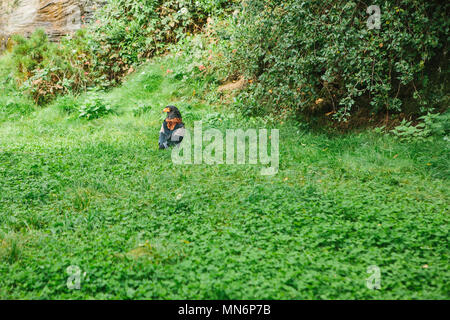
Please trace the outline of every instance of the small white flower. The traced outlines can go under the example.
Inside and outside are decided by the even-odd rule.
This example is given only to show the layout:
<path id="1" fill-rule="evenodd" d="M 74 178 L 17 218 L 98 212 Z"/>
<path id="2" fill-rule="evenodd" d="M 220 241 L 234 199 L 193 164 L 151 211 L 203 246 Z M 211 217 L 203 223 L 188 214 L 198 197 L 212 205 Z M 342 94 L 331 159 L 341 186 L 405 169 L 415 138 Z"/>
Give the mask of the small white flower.
<path id="1" fill-rule="evenodd" d="M 189 13 L 188 9 L 184 7 L 179 11 L 179 12 L 184 15 L 187 15 L 185 14 Z"/>

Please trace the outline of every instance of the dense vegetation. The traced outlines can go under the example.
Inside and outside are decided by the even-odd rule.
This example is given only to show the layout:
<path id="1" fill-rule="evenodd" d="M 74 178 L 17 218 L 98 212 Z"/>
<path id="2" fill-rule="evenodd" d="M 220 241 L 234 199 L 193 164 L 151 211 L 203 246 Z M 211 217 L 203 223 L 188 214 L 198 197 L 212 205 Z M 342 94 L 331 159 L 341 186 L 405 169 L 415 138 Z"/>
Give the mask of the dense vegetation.
<path id="1" fill-rule="evenodd" d="M 15 66 L 15 78 L 19 85 L 39 104 L 47 103 L 61 93 L 80 93 L 90 87 L 108 88 L 119 83 L 123 76 L 132 72 L 137 65 L 149 57 L 165 51 L 168 44 L 175 43 L 180 39 L 194 32 L 199 32 L 207 21 L 208 16 L 215 13 L 225 13 L 233 2 L 227 1 L 186 1 L 167 0 L 163 1 L 148 0 L 144 1 L 128 0 L 109 1 L 98 13 L 93 24 L 64 39 L 58 44 L 50 43 L 46 35 L 42 30 L 38 30 L 28 39 L 18 35 L 13 37 L 14 46 L 12 52 L 13 61 Z"/>
<path id="2" fill-rule="evenodd" d="M 40 30 L 28 39 L 16 36 L 14 48 L 0 58 L 0 299 L 22 298 L 237 299 L 325 299 L 329 298 L 406 299 L 448 299 L 450 290 L 449 253 L 449 119 L 447 83 L 448 79 L 445 6 L 437 10 L 438 1 L 382 1 L 383 24 L 380 30 L 366 30 L 365 3 L 321 1 L 162 1 L 110 0 L 89 26 L 58 43 L 50 43 Z M 158 150 L 157 139 L 163 115 L 161 111 L 168 103 L 178 106 L 188 129 L 201 119 L 205 128 L 280 128 L 280 172 L 274 176 L 260 176 L 260 166 L 172 165 L 170 153 Z M 420 121 L 404 119 L 389 135 L 380 128 L 342 134 L 329 128 L 318 129 L 294 116 L 333 112 L 336 120 L 343 120 L 364 106 L 369 112 L 398 113 L 398 117 L 421 116 Z M 381 290 L 368 290 L 366 283 L 368 266 L 377 265 L 381 270 Z M 80 268 L 81 282 L 80 290 L 67 288 L 71 265 Z M 236 91 L 224 91 L 222 87 L 238 84 Z"/>
<path id="3" fill-rule="evenodd" d="M 381 112 L 417 114 L 436 108 L 441 110 L 448 105 L 448 52 L 447 42 L 450 26 L 447 14 L 450 4 L 445 5 L 438 1 L 337 1 L 258 0 L 246 2 L 239 16 L 240 20 L 235 33 L 237 48 L 235 63 L 240 70 L 246 70 L 247 75 L 256 80 L 249 88 L 243 104 L 251 112 L 260 112 L 265 109 L 280 111 L 293 109 L 299 112 L 331 112 L 336 119 L 343 120 L 348 118 L 355 107 L 368 109 L 374 113 Z M 380 28 L 369 29 L 367 25 L 369 14 L 365 11 L 372 5 L 379 5 L 381 11 Z"/>
<path id="4" fill-rule="evenodd" d="M 154 1 L 119 0 L 109 2 L 98 12 L 93 24 L 57 45 L 49 44 L 43 32 L 37 32 L 28 40 L 17 36 L 13 55 L 16 66 L 16 78 L 38 103 L 46 103 L 59 93 L 80 92 L 91 86 L 109 87 L 115 85 L 145 59 L 167 51 L 169 44 L 187 40 L 192 33 L 204 31 L 206 25 L 212 26 L 210 38 L 215 43 L 214 52 L 226 58 L 227 63 L 221 64 L 214 63 L 215 71 L 222 71 L 217 80 L 236 79 L 243 74 L 249 81 L 249 86 L 238 97 L 236 105 L 246 114 L 286 113 L 290 115 L 307 114 L 326 114 L 340 121 L 347 120 L 356 111 L 365 110 L 367 116 L 382 113 L 420 116 L 429 112 L 443 112 L 449 103 L 448 37 L 450 26 L 447 14 L 450 5 L 435 1 L 379 1 L 375 3 L 364 1 L 297 1 L 262 0 L 237 2 L 231 1 Z M 380 28 L 369 29 L 367 23 L 370 16 L 366 9 L 373 4 L 380 6 Z M 225 23 L 210 23 L 211 16 L 220 17 Z"/>

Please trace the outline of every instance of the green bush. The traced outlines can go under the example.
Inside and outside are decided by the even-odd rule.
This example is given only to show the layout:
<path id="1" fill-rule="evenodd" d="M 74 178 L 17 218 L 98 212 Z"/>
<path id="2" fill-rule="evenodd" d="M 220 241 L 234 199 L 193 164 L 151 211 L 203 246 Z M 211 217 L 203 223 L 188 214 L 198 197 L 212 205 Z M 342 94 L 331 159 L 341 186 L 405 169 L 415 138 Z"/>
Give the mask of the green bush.
<path id="1" fill-rule="evenodd" d="M 11 54 L 7 53 L 0 57 L 0 85 L 1 89 L 0 100 L 0 121 L 8 121 L 17 119 L 27 115 L 33 111 L 34 111 L 33 102 L 17 90 L 17 86 L 14 75 L 15 69 Z"/>
<path id="2" fill-rule="evenodd" d="M 424 141 L 432 139 L 435 137 L 439 137 L 450 133 L 450 112 L 447 111 L 445 114 L 430 113 L 418 118 L 421 122 L 415 125 L 410 121 L 403 119 L 400 125 L 390 131 L 392 134 L 401 140 L 409 142 L 414 141 Z"/>
<path id="3" fill-rule="evenodd" d="M 60 44 L 51 43 L 43 30 L 38 29 L 31 35 L 29 39 L 19 35 L 12 37 L 15 43 L 11 55 L 16 70 L 15 74 L 16 80 L 21 86 L 34 100 L 38 104 L 43 104 L 48 102 L 59 94 L 65 94 L 71 92 L 79 92 L 95 82 L 89 76 L 91 68 L 90 57 L 87 44 L 86 33 L 81 30 L 69 39 L 63 39 Z"/>
<path id="4" fill-rule="evenodd" d="M 15 36 L 12 55 L 16 69 L 15 76 L 18 83 L 34 100 L 37 104 L 45 104 L 60 94 L 77 93 L 94 86 L 106 88 L 118 84 L 125 75 L 134 71 L 135 66 L 149 57 L 165 51 L 168 44 L 175 43 L 187 35 L 200 31 L 210 15 L 223 13 L 230 8 L 233 1 L 219 0 L 180 1 L 170 0 L 110 0 L 97 13 L 92 24 L 78 31 L 73 35 L 63 38 L 59 44 L 51 43 L 43 30 L 37 30 L 27 39 L 21 36 Z"/>
<path id="5" fill-rule="evenodd" d="M 168 76 L 172 78 L 174 82 L 180 81 L 196 89 L 192 92 L 180 92 L 180 96 L 193 95 L 203 99 L 211 103 L 216 103 L 222 97 L 222 93 L 217 91 L 218 86 L 232 80 L 236 80 L 237 73 L 230 72 L 232 67 L 228 54 L 233 51 L 232 41 L 229 41 L 233 31 L 232 24 L 234 20 L 229 17 L 225 17 L 218 19 L 209 19 L 201 34 L 191 35 L 187 36 L 176 44 L 169 47 L 170 51 L 173 53 L 177 60 L 183 61 L 183 64 L 176 64 L 174 68 L 167 70 Z"/>
<path id="6" fill-rule="evenodd" d="M 116 84 L 121 77 L 134 70 L 132 66 L 147 58 L 165 51 L 168 44 L 175 43 L 187 35 L 201 31 L 209 15 L 225 12 L 234 1 L 222 0 L 188 0 L 184 1 L 168 0 L 146 0 L 142 1 L 132 0 L 117 0 L 108 2 L 98 13 L 95 23 L 91 26 L 92 38 L 90 45 L 94 59 L 94 66 L 98 77 L 103 77 L 103 85 L 108 86 Z"/>
<path id="7" fill-rule="evenodd" d="M 87 100 L 84 104 L 80 106 L 78 110 L 79 112 L 79 118 L 85 118 L 89 120 L 94 119 L 96 119 L 112 112 L 112 109 L 104 100 L 97 96 L 93 96 L 93 97 Z"/>
<path id="8" fill-rule="evenodd" d="M 17 76 L 20 78 L 25 79 L 29 78 L 34 70 L 43 67 L 44 60 L 49 57 L 50 49 L 50 44 L 44 30 L 40 29 L 31 34 L 29 39 L 19 35 L 14 35 L 12 40 L 16 43 L 13 48 L 13 61 L 16 67 Z"/>
<path id="9" fill-rule="evenodd" d="M 442 103 L 448 103 L 448 90 L 447 39 L 449 32 L 449 21 L 446 15 L 450 5 L 435 1 L 404 0 L 358 1 L 313 0 L 309 1 L 287 0 L 254 0 L 244 1 L 238 16 L 233 41 L 236 47 L 235 53 L 230 55 L 234 63 L 234 69 L 242 72 L 254 81 L 240 97 L 240 106 L 249 113 L 279 112 L 293 108 L 295 112 L 304 112 L 317 114 L 332 113 L 336 119 L 347 120 L 355 106 L 369 108 L 371 112 L 397 112 L 422 113 Z M 370 15 L 366 11 L 370 5 L 378 5 L 381 10 L 381 29 L 369 29 L 366 23 Z"/>

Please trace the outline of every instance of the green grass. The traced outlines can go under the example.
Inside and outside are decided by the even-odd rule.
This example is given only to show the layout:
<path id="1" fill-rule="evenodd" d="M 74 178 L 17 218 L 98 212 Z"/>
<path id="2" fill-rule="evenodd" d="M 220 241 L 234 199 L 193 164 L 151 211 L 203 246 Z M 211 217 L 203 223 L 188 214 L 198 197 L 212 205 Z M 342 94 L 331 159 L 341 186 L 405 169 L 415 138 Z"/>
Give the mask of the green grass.
<path id="1" fill-rule="evenodd" d="M 261 125 L 258 119 L 245 120 L 225 117 L 231 112 L 220 106 L 209 105 L 192 96 L 193 88 L 166 74 L 165 70 L 182 64 L 169 56 L 154 61 L 135 72 L 122 86 L 101 95 L 115 109 L 114 113 L 92 121 L 77 119 L 77 112 L 67 113 L 92 94 L 62 98 L 44 109 L 24 112 L 20 117 L 0 116 L 0 299 L 84 299 L 89 298 L 112 299 L 308 299 L 448 299 L 450 290 L 448 214 L 449 204 L 449 154 L 447 141 L 407 144 L 368 132 L 335 136 L 310 131 L 292 123 L 280 125 L 280 172 L 274 176 L 260 176 L 260 166 L 209 166 L 205 165 L 173 166 L 169 152 L 157 150 L 157 142 L 164 106 L 170 103 L 179 106 L 189 128 L 194 120 L 207 119 L 209 114 L 218 113 L 226 119 L 220 128 Z M 68 277 L 66 270 L 71 265 L 79 266 L 83 274 L 80 290 L 69 290 L 66 285 Z M 366 287 L 367 269 L 372 264 L 381 268 L 381 290 L 370 290 Z"/>

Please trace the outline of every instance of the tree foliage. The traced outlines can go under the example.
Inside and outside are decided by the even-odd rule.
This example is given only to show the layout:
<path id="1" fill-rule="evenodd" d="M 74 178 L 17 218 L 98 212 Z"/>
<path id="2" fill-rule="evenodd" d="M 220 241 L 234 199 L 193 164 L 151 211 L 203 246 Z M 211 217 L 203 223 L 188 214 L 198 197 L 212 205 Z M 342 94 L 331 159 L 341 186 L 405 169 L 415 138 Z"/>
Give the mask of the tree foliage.
<path id="1" fill-rule="evenodd" d="M 235 43 L 238 49 L 234 59 L 235 69 L 242 70 L 255 81 L 242 96 L 243 106 L 249 112 L 276 111 L 290 107 L 302 112 L 333 112 L 335 117 L 342 120 L 348 118 L 355 106 L 367 106 L 374 112 L 384 111 L 399 112 L 412 110 L 421 112 L 440 105 L 448 87 L 448 54 L 447 39 L 449 32 L 449 22 L 447 16 L 449 5 L 436 1 L 424 1 L 412 0 L 358 1 L 312 0 L 308 1 L 288 0 L 251 0 L 243 3 L 235 33 Z M 366 10 L 371 5 L 378 5 L 381 11 L 380 29 L 369 29 L 367 23 L 370 16 Z"/>

